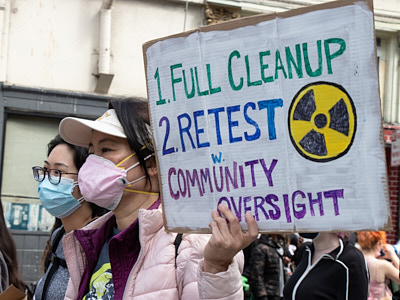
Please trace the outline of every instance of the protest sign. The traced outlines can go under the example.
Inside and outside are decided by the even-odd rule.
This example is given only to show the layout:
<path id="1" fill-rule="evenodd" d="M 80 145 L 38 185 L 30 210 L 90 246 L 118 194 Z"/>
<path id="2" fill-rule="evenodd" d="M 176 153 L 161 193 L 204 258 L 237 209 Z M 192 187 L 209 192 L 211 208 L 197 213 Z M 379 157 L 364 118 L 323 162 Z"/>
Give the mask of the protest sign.
<path id="1" fill-rule="evenodd" d="M 391 227 L 381 121 L 372 1 L 337 1 L 272 15 L 261 15 L 210 26 L 148 42 L 143 45 L 149 103 L 160 178 L 166 229 L 170 231 L 191 232 L 208 232 L 211 211 L 221 203 L 225 204 L 237 215 L 242 227 L 246 230 L 245 213 L 252 212 L 262 232 L 372 230 Z"/>

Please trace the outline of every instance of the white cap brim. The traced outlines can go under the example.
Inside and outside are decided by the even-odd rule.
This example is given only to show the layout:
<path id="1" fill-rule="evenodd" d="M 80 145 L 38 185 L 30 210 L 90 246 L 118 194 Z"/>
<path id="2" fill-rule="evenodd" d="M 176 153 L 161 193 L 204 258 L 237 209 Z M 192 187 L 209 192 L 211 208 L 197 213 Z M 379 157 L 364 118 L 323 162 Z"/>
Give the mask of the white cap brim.
<path id="1" fill-rule="evenodd" d="M 121 125 L 116 115 L 115 110 L 109 109 L 103 116 L 94 121 L 86 119 L 71 117 L 67 117 L 61 120 L 59 127 L 59 132 L 61 137 L 67 142 L 71 144 L 86 147 L 88 147 L 91 141 L 93 129 L 106 134 L 123 138 L 127 138 Z"/>

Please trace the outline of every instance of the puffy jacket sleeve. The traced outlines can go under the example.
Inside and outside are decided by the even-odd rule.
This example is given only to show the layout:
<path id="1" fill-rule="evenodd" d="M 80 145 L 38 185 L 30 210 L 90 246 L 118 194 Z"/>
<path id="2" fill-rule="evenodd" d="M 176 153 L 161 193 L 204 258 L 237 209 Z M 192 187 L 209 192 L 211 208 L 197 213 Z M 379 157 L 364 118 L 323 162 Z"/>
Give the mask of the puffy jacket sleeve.
<path id="1" fill-rule="evenodd" d="M 243 252 L 239 252 L 235 257 L 233 261 L 229 266 L 227 271 L 215 274 L 209 273 L 203 271 L 203 261 L 200 262 L 198 270 L 198 286 L 200 299 L 206 300 L 207 299 L 226 299 L 235 300 L 233 299 L 241 300 L 244 298 L 243 291 L 243 284 L 241 276 L 243 270 L 244 260 Z"/>
<path id="2" fill-rule="evenodd" d="M 210 299 L 233 299 L 243 300 L 243 288 L 241 276 L 243 270 L 244 258 L 242 251 L 236 255 L 232 263 L 229 267 L 227 271 L 215 274 L 208 273 L 203 271 L 203 266 L 204 248 L 211 235 L 199 234 L 184 234 L 182 240 L 181 244 L 178 249 L 178 255 L 176 259 L 177 267 L 176 271 L 179 294 L 181 300 Z"/>
<path id="3" fill-rule="evenodd" d="M 204 248 L 210 237 L 209 235 L 191 234 L 183 234 L 182 241 L 178 249 L 178 255 L 176 258 L 176 265 L 177 263 L 176 271 L 177 281 L 180 299 L 185 300 L 199 299 L 198 288 L 197 270 L 200 262 L 203 258 L 204 254 Z"/>

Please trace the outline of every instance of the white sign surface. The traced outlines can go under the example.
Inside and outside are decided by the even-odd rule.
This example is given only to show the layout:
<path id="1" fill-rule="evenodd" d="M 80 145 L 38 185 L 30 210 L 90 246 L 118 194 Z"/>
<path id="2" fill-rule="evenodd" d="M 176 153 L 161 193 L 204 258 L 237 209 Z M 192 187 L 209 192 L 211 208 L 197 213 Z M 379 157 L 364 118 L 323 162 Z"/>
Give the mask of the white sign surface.
<path id="1" fill-rule="evenodd" d="M 158 158 L 166 226 L 167 230 L 205 232 L 211 219 L 210 212 L 223 202 L 236 214 L 245 229 L 246 225 L 244 215 L 248 211 L 253 214 L 261 231 L 316 231 L 378 229 L 390 226 L 390 210 L 388 204 L 385 158 L 382 141 L 373 16 L 370 3 L 343 1 L 341 5 L 322 6 L 290 15 L 266 16 L 264 22 L 259 15 L 255 24 L 250 18 L 233 28 L 199 30 L 147 43 L 144 47 L 149 101 L 152 125 Z"/>

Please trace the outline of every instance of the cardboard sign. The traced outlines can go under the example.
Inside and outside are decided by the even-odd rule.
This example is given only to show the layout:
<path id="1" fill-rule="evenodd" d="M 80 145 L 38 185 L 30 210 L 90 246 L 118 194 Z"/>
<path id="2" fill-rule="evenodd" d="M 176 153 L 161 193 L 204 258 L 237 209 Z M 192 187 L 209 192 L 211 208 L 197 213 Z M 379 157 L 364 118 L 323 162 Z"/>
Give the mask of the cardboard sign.
<path id="1" fill-rule="evenodd" d="M 149 42 L 143 45 L 150 112 L 160 176 L 166 230 L 189 232 L 208 232 L 211 211 L 222 202 L 237 215 L 243 229 L 247 228 L 245 213 L 252 212 L 262 232 L 286 231 L 348 231 L 384 229 L 391 226 L 380 110 L 372 1 L 349 1 L 345 0 L 272 15 L 260 15 L 219 24 Z"/>
<path id="2" fill-rule="evenodd" d="M 26 300 L 27 298 L 27 297 L 24 292 L 21 291 L 11 284 L 5 291 L 0 294 L 0 300 Z"/>

